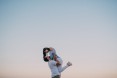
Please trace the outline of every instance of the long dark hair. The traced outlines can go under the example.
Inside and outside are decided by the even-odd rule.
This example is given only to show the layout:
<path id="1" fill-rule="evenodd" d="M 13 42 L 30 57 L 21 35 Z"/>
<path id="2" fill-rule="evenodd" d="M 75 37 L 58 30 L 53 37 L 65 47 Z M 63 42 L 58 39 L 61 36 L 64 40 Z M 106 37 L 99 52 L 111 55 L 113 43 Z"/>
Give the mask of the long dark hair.
<path id="1" fill-rule="evenodd" d="M 46 58 L 45 59 L 46 54 L 45 50 L 51 51 L 50 50 L 50 49 L 46 47 L 44 48 L 43 49 L 43 60 L 46 62 L 50 61 Z"/>

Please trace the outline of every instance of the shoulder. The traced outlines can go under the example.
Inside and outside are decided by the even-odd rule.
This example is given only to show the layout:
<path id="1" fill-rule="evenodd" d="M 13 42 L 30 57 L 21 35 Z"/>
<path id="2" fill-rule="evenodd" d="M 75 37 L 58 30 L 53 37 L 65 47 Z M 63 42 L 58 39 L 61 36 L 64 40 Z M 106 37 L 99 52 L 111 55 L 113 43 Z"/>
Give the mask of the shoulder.
<path id="1" fill-rule="evenodd" d="M 49 64 L 56 65 L 57 62 L 53 60 L 52 60 L 48 62 L 51 63 Z"/>

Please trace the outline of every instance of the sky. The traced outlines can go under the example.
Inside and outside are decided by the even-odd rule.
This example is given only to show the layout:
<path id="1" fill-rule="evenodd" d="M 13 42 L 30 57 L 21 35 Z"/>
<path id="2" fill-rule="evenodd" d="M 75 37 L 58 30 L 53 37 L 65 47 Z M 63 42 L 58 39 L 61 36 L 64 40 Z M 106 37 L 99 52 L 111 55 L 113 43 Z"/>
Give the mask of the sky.
<path id="1" fill-rule="evenodd" d="M 9 77 L 20 78 L 51 78 L 51 74 L 50 70 L 48 66 L 48 63 L 43 61 L 43 57 L 42 52 L 44 47 L 52 47 L 56 49 L 58 55 L 62 58 L 64 62 L 63 67 L 68 61 L 72 62 L 73 66 L 70 67 L 63 72 L 62 73 L 62 78 L 117 78 L 117 1 L 115 0 L 60 0 L 0 0 L 0 77 L 11 78 Z"/>

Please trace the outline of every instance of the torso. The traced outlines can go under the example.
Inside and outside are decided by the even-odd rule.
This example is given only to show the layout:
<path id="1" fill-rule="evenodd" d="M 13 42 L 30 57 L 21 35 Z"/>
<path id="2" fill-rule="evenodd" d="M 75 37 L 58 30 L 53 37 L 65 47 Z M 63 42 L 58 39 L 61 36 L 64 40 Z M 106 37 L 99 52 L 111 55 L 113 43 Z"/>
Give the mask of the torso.
<path id="1" fill-rule="evenodd" d="M 57 75 L 61 75 L 60 74 L 56 65 L 56 62 L 54 60 L 50 60 L 48 63 L 50 69 L 52 74 L 52 78 L 53 77 Z"/>

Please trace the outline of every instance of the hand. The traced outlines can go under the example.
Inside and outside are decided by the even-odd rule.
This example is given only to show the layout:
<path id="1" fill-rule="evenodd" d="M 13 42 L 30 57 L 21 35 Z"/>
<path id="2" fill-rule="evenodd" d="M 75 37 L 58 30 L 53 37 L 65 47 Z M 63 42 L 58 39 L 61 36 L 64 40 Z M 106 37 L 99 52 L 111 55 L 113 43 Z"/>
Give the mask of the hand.
<path id="1" fill-rule="evenodd" d="M 50 60 L 50 57 L 48 56 L 45 57 L 49 60 Z"/>

